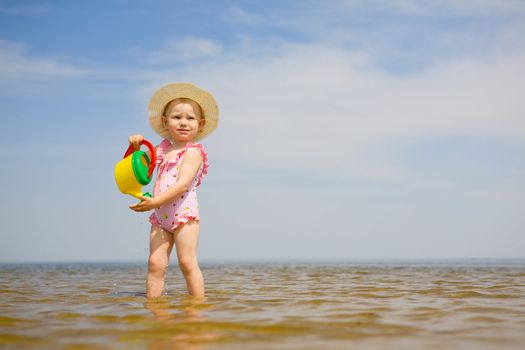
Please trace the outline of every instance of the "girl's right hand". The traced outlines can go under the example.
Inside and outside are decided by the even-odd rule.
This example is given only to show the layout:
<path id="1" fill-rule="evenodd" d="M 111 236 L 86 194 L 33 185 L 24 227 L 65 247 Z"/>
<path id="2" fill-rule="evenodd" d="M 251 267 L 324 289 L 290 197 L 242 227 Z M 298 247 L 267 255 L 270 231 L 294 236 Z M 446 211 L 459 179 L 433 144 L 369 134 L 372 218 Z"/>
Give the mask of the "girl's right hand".
<path id="1" fill-rule="evenodd" d="M 128 140 L 131 146 L 132 145 L 136 150 L 140 149 L 140 145 L 143 140 L 144 140 L 144 136 L 140 134 L 135 134 L 137 135 L 131 135 Z"/>

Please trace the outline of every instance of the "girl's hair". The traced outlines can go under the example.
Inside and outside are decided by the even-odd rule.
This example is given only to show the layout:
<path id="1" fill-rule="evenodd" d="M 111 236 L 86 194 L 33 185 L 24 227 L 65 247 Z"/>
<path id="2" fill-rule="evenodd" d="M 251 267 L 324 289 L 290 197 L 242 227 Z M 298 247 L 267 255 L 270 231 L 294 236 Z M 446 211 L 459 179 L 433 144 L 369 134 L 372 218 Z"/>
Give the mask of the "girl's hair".
<path id="1" fill-rule="evenodd" d="M 201 106 L 197 102 L 189 98 L 181 97 L 182 98 L 178 98 L 174 99 L 167 103 L 164 109 L 163 113 L 164 117 L 168 111 L 168 109 L 173 102 L 176 101 L 185 103 L 189 102 L 193 102 L 198 108 L 198 112 L 202 120 L 203 118 L 204 120 L 204 115 Z"/>

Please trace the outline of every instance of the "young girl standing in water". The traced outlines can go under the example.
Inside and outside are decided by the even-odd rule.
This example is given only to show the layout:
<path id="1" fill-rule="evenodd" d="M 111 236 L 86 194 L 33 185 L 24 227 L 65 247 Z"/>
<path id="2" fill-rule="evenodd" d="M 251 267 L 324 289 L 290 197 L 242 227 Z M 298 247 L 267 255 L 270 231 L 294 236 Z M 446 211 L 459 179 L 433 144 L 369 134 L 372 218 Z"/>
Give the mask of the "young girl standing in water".
<path id="1" fill-rule="evenodd" d="M 154 187 L 154 198 L 141 197 L 142 202 L 129 206 L 133 210 L 139 212 L 154 210 L 149 219 L 152 224 L 150 234 L 150 252 L 148 261 L 147 296 L 154 297 L 162 295 L 164 288 L 164 279 L 172 249 L 175 245 L 179 266 L 184 276 L 189 294 L 200 299 L 204 296 L 204 282 L 197 258 L 197 248 L 199 236 L 199 210 L 196 191 L 208 169 L 207 155 L 202 145 L 194 142 L 200 140 L 211 133 L 218 125 L 218 108 L 212 95 L 191 84 L 185 83 L 177 83 L 164 86 L 154 94 L 148 106 L 149 118 L 152 129 L 165 139 L 156 148 L 158 171 Z M 140 135 L 131 135 L 128 142 L 137 149 L 144 137 Z"/>

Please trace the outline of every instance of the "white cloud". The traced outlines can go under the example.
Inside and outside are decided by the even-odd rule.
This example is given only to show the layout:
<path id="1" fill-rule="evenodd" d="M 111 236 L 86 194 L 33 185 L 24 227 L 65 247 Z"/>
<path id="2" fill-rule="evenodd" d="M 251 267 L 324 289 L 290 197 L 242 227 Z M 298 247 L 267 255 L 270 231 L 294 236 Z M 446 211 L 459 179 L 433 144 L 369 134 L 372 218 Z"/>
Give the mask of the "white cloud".
<path id="1" fill-rule="evenodd" d="M 377 68 L 365 53 L 337 46 L 317 43 L 298 45 L 279 41 L 269 45 L 266 55 L 251 55 L 258 50 L 259 42 L 244 42 L 240 50 L 208 59 L 204 65 L 181 65 L 174 69 L 128 71 L 125 75 L 120 71 L 108 69 L 106 73 L 96 73 L 107 79 L 124 77 L 140 85 L 140 99 L 146 103 L 149 96 L 158 86 L 174 80 L 195 82 L 216 94 L 221 111 L 221 125 L 213 139 L 217 140 L 216 154 L 248 164 L 265 167 L 285 167 L 354 176 L 371 179 L 408 180 L 410 171 L 399 165 L 395 159 L 385 159 L 381 150 L 399 141 L 422 139 L 429 136 L 456 135 L 522 141 L 525 137 L 525 106 L 520 94 L 525 88 L 525 54 L 513 52 L 490 58 L 465 57 L 437 65 L 421 72 L 404 75 L 391 75 Z M 27 55 L 23 45 L 2 41 L 0 45 L 0 76 L 33 78 L 88 76 L 88 70 L 70 66 L 45 58 L 32 58 Z M 203 43 L 213 41 L 201 39 Z"/>
<path id="2" fill-rule="evenodd" d="M 169 42 L 166 47 L 162 49 L 149 54 L 149 62 L 156 64 L 161 63 L 186 62 L 193 60 L 212 57 L 220 54 L 222 50 L 222 46 L 218 43 L 209 39 L 189 36 L 182 38 L 174 39 Z"/>
<path id="3" fill-rule="evenodd" d="M 247 11 L 238 6 L 231 6 L 223 17 L 223 21 L 232 22 L 243 25 L 250 26 L 254 26 L 267 25 L 271 24 L 263 16 L 254 14 Z"/>
<path id="4" fill-rule="evenodd" d="M 0 40 L 0 79 L 5 79 L 28 80 L 44 78 L 53 78 L 83 76 L 88 74 L 88 70 L 47 58 L 32 57 L 27 54 L 25 45 L 20 43 L 16 43 L 4 40 Z"/>
<path id="5" fill-rule="evenodd" d="M 339 48 L 312 44 L 283 47 L 280 55 L 253 60 L 240 58 L 191 69 L 183 74 L 174 72 L 168 76 L 189 77 L 217 94 L 222 115 L 221 126 L 218 132 L 221 138 L 220 152 L 229 158 L 262 166 L 304 168 L 311 170 L 348 174 L 368 178 L 398 179 L 407 175 L 392 161 L 378 157 L 382 146 L 400 141 L 443 135 L 459 135 L 522 142 L 525 138 L 525 105 L 520 93 L 525 90 L 525 55 L 511 55 L 489 60 L 466 58 L 436 66 L 418 74 L 399 76 L 393 76 L 376 69 L 366 56 Z"/>
<path id="6" fill-rule="evenodd" d="M 353 48 L 367 54 L 379 66 L 392 71 L 403 71 L 421 69 L 440 61 L 471 55 L 480 57 L 514 50 L 522 52 L 525 48 L 525 42 L 521 39 L 525 34 L 525 2 L 512 0 L 495 2 L 488 0 L 430 1 L 403 0 L 393 1 L 376 0 L 368 1 L 356 0 L 354 1 L 325 1 L 321 6 L 311 1 L 303 1 L 290 6 L 271 7 L 260 13 L 253 13 L 244 8 L 236 7 L 230 8 L 226 18 L 235 24 L 246 24 L 239 36 L 249 38 L 246 33 L 250 29 L 248 23 L 252 17 L 257 26 L 268 30 L 270 34 L 282 39 L 297 38 L 305 42 Z"/>
<path id="7" fill-rule="evenodd" d="M 344 11 L 356 11 L 361 10 L 374 11 L 411 15 L 437 17 L 455 15 L 502 15 L 521 13 L 525 13 L 525 2 L 518 0 L 502 0 L 498 1 L 488 0 L 443 0 L 439 1 L 425 0 L 396 0 L 392 1 L 386 0 L 373 0 L 371 1 L 355 0 L 353 1 L 337 1 L 327 4 L 327 8 L 337 9 L 339 12 Z"/>

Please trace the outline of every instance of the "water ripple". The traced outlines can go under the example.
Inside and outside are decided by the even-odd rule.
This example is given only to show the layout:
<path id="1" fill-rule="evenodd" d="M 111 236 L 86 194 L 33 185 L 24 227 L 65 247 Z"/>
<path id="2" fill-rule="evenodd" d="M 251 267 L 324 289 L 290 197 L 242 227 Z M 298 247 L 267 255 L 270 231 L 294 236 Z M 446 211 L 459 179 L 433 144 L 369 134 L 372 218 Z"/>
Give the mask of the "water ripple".
<path id="1" fill-rule="evenodd" d="M 0 271 L 0 347 L 26 349 L 87 348 L 141 349 L 145 348 L 202 349 L 366 349 L 438 349 L 449 348 L 482 349 L 521 349 L 525 343 L 525 273 L 521 266 L 495 267 L 356 265 L 349 264 L 331 265 L 298 264 L 248 265 L 206 265 L 203 269 L 207 285 L 207 300 L 199 303 L 185 296 L 183 280 L 176 269 L 172 269 L 168 278 L 168 297 L 147 300 L 144 291 L 145 266 L 139 265 L 41 265 L 3 266 Z"/>

